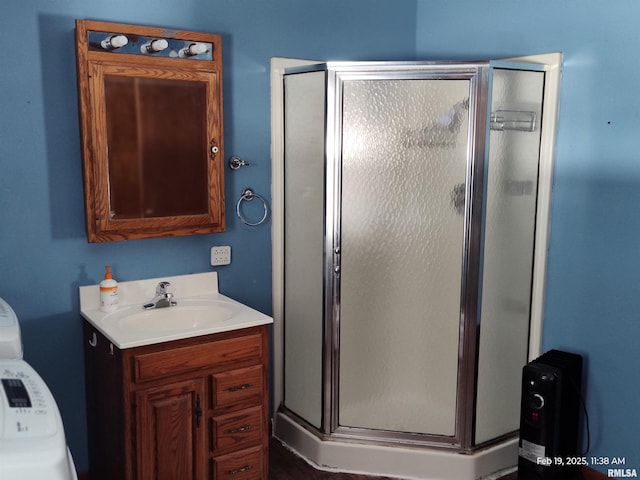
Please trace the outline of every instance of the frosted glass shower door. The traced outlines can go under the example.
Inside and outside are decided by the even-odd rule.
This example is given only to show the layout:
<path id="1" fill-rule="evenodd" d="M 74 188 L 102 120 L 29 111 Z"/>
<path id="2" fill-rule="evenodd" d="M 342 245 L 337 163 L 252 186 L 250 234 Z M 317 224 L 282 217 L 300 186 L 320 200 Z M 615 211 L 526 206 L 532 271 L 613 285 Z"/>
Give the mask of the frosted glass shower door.
<path id="1" fill-rule="evenodd" d="M 342 146 L 340 216 L 339 345 L 338 426 L 451 436 L 455 435 L 465 217 L 465 184 L 468 168 L 469 105 L 470 80 L 432 79 L 370 80 L 344 80 L 342 104 Z"/>

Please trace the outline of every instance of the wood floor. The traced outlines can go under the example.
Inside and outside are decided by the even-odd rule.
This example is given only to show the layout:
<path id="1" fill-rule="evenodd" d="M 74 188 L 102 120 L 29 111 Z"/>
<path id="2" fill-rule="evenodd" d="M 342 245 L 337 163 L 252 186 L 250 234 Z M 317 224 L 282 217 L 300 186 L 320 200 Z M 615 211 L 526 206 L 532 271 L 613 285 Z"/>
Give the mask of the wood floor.
<path id="1" fill-rule="evenodd" d="M 269 466 L 269 480 L 393 480 L 388 477 L 361 475 L 342 473 L 335 473 L 317 470 L 311 466 L 304 460 L 287 449 L 277 439 L 272 438 L 270 443 Z M 512 474 L 499 480 L 517 480 L 516 474 Z"/>
<path id="2" fill-rule="evenodd" d="M 333 473 L 315 469 L 304 460 L 287 449 L 276 439 L 272 437 L 269 447 L 269 480 L 386 480 L 391 480 L 386 477 L 372 476 L 343 473 Z"/>

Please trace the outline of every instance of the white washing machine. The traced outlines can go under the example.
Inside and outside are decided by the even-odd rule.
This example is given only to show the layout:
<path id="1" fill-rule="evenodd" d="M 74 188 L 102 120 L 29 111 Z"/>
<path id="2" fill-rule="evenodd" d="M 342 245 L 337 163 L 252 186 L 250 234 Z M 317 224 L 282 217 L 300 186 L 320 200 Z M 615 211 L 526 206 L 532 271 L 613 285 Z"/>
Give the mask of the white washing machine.
<path id="1" fill-rule="evenodd" d="M 67 446 L 61 417 L 55 401 L 45 382 L 29 364 L 22 359 L 22 345 L 19 325 L 14 310 L 0 297 L 0 480 L 77 480 L 74 463 Z"/>

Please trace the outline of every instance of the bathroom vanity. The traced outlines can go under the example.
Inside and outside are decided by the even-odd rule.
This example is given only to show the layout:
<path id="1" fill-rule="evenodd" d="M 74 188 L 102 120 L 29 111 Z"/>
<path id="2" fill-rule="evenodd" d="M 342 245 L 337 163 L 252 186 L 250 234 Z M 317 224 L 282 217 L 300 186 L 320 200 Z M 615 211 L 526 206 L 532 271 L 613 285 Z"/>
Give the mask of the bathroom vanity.
<path id="1" fill-rule="evenodd" d="M 91 308 L 82 308 L 84 331 L 90 479 L 212 479 L 266 480 L 268 475 L 268 396 L 267 392 L 268 328 L 271 318 L 217 293 L 217 277 L 215 277 L 216 292 L 182 299 L 176 294 L 178 306 L 144 312 L 137 298 L 132 306 L 125 305 L 115 314 L 107 314 Z M 194 326 L 189 317 L 198 318 L 203 310 L 210 319 L 216 316 L 213 306 L 228 305 L 228 314 L 209 324 L 200 321 Z M 134 291 L 146 291 L 136 282 L 123 282 L 120 287 L 130 301 Z M 175 323 L 167 323 L 167 317 L 173 314 L 184 317 L 185 329 L 180 333 Z M 81 287 L 81 301 L 93 298 L 91 287 Z M 134 319 L 124 325 L 119 335 L 110 325 L 130 318 Z M 151 342 L 144 342 L 134 325 L 142 325 Z M 157 328 L 153 329 L 144 321 L 149 318 L 158 318 Z M 178 290 L 184 277 L 174 277 L 170 282 Z M 210 284 L 213 274 L 194 275 Z M 136 337 L 136 341 L 128 337 L 125 327 Z M 158 279 L 152 279 L 147 285 L 155 284 Z M 191 277 L 186 282 L 197 283 Z"/>

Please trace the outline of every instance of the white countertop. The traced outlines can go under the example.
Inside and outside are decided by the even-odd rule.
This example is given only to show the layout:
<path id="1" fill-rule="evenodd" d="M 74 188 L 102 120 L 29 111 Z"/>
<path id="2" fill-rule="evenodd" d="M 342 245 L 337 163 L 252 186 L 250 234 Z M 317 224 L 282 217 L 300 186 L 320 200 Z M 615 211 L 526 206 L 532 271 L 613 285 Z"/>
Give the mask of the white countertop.
<path id="1" fill-rule="evenodd" d="M 217 272 L 204 273 L 124 282 L 118 282 L 119 307 L 116 312 L 104 312 L 100 310 L 99 285 L 93 285 L 80 287 L 80 305 L 81 315 L 116 346 L 121 349 L 229 331 L 272 323 L 273 318 L 219 293 Z M 174 314 L 179 315 L 184 313 L 185 325 L 176 327 L 174 321 L 169 328 L 158 329 L 137 327 L 132 321 L 133 328 L 129 328 L 121 319 L 134 316 L 142 318 L 146 324 L 152 325 L 154 315 Z M 142 305 L 154 297 L 156 286 L 160 281 L 168 281 L 171 285 L 167 290 L 173 294 L 178 306 L 147 310 L 142 309 Z M 219 321 L 199 323 L 189 321 L 190 312 L 200 305 L 207 305 L 226 313 Z"/>

